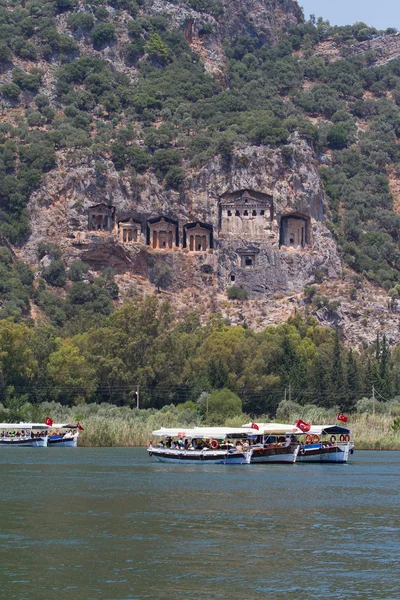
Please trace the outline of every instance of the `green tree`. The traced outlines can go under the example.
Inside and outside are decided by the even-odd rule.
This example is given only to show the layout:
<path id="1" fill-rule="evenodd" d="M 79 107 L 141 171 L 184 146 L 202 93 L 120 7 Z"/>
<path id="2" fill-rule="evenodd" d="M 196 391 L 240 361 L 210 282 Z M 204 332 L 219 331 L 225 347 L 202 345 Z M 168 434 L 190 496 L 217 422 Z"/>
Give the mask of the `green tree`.
<path id="1" fill-rule="evenodd" d="M 223 424 L 226 419 L 237 416 L 242 415 L 242 401 L 235 393 L 226 388 L 221 390 L 213 390 L 210 394 L 208 401 L 208 414 L 209 420 L 216 424 Z"/>

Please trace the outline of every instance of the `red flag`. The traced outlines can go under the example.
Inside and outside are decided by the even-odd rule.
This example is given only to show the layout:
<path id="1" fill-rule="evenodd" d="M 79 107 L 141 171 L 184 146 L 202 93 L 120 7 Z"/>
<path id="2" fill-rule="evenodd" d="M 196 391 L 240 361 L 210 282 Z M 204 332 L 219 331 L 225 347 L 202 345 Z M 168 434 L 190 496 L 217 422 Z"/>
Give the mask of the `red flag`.
<path id="1" fill-rule="evenodd" d="M 252 423 L 251 426 L 252 429 L 259 430 L 259 427 L 256 423 Z"/>
<path id="2" fill-rule="evenodd" d="M 83 431 L 84 429 L 79 422 L 76 424 L 77 429 Z"/>
<path id="3" fill-rule="evenodd" d="M 341 413 L 339 413 L 337 417 L 337 419 L 345 423 L 348 421 L 348 417 L 347 417 Z"/>
<path id="4" fill-rule="evenodd" d="M 305 421 L 299 420 L 297 420 L 295 424 L 301 431 L 305 433 L 309 431 L 311 427 L 311 425 L 304 422 Z"/>
<path id="5" fill-rule="evenodd" d="M 52 426 L 53 424 L 53 420 L 48 417 L 46 417 L 45 424 L 48 426 Z"/>

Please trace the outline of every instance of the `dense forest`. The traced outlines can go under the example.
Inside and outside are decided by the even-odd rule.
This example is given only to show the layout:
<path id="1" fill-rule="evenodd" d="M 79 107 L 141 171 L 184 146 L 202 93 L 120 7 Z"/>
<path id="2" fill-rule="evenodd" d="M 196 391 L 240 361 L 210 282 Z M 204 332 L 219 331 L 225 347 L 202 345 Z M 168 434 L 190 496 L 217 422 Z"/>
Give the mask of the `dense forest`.
<path id="1" fill-rule="evenodd" d="M 298 314 L 284 324 L 256 333 L 246 327 L 231 326 L 218 315 L 214 315 L 202 326 L 197 313 L 189 312 L 183 320 L 178 320 L 169 302 L 153 296 L 131 298 L 121 308 L 100 312 L 107 305 L 98 299 L 77 306 L 71 311 L 74 300 L 72 293 L 65 301 L 64 311 L 70 311 L 70 317 L 62 328 L 45 322 L 34 327 L 27 321 L 16 322 L 12 317 L 0 321 L 1 402 L 12 412 L 27 403 L 34 405 L 51 400 L 71 406 L 94 402 L 106 402 L 121 406 L 136 406 L 138 390 L 141 408 L 160 408 L 168 404 L 182 405 L 189 408 L 209 394 L 208 404 L 210 412 L 226 416 L 245 413 L 275 415 L 278 405 L 284 398 L 302 405 L 313 404 L 327 408 L 338 407 L 344 411 L 353 411 L 362 397 L 370 397 L 374 387 L 377 400 L 388 402 L 400 394 L 400 350 L 390 351 L 385 337 L 378 337 L 374 345 L 360 353 L 344 347 L 331 329 L 321 327 L 313 318 L 304 319 Z M 96 283 L 105 296 L 105 288 Z"/>
<path id="2" fill-rule="evenodd" d="M 101 0 L 82 2 L 71 0 L 0 0 L 0 94 L 2 99 L 0 129 L 0 402 L 10 410 L 51 399 L 66 405 L 104 401 L 119 405 L 135 405 L 138 387 L 142 406 L 159 408 L 170 403 L 198 402 L 203 392 L 214 393 L 215 405 L 238 406 L 248 413 L 274 415 L 279 402 L 285 397 L 301 404 L 317 404 L 352 412 L 362 397 L 370 397 L 373 387 L 383 402 L 400 395 L 399 349 L 390 351 L 384 335 L 362 353 L 344 348 L 334 331 L 322 328 L 312 319 L 295 318 L 257 334 L 246 327 L 232 327 L 216 314 L 203 325 L 196 313 L 189 313 L 183 321 L 177 320 L 173 307 L 154 296 L 128 298 L 122 307 L 114 308 L 119 291 L 110 268 L 93 277 L 86 264 L 76 259 L 67 269 L 59 246 L 42 243 L 37 248 L 38 260 L 47 255 L 52 260 L 36 279 L 30 268 L 17 258 L 15 251 L 30 235 L 26 207 L 31 193 L 39 188 L 44 174 L 56 168 L 58 152 L 79 150 L 95 158 L 99 178 L 104 168 L 101 158 L 110 156 L 117 170 L 128 172 L 132 178 L 151 169 L 164 186 L 179 189 L 189 169 L 197 169 L 217 154 L 229 163 L 234 147 L 244 143 L 281 147 L 286 160 L 292 160 L 288 139 L 295 134 L 307 140 L 320 159 L 322 177 L 330 208 L 329 226 L 341 248 L 343 259 L 361 280 L 365 277 L 388 290 L 395 300 L 400 292 L 399 215 L 394 211 L 388 176 L 400 177 L 400 60 L 374 67 L 374 53 L 353 56 L 348 50 L 350 44 L 395 33 L 393 29 L 382 33 L 361 23 L 346 27 L 332 27 L 320 18 L 288 27 L 277 45 L 256 36 L 244 35 L 225 39 L 226 73 L 224 79 L 209 74 L 181 31 L 173 28 L 167 17 L 146 15 L 142 3 L 131 0 Z M 333 63 L 315 53 L 316 46 L 329 38 L 342 45 L 342 57 Z M 217 0 L 189 0 L 184 4 L 219 19 L 223 5 Z M 121 63 L 112 65 L 100 52 L 112 45 L 120 47 Z M 39 308 L 44 318 L 34 325 L 31 313 L 32 304 Z M 215 32 L 208 23 L 198 33 L 205 40 Z M 54 84 L 49 93 L 49 77 Z"/>

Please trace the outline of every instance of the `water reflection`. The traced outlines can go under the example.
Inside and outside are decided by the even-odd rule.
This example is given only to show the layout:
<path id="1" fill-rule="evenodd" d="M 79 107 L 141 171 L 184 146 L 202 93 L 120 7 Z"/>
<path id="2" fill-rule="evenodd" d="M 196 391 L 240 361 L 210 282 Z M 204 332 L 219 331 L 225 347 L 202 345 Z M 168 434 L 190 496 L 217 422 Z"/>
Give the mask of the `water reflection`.
<path id="1" fill-rule="evenodd" d="M 397 453 L 356 453 L 356 463 L 345 465 L 317 465 L 228 467 L 211 465 L 162 465 L 150 462 L 142 449 L 60 449 L 3 449 L 0 455 L 0 471 L 3 484 L 0 499 L 0 588 L 6 598 L 141 599 L 147 598 L 246 599 L 263 598 L 280 600 L 294 594 L 296 599 L 317 598 L 398 599 L 400 586 L 397 564 L 400 547 L 399 487 L 400 457 Z"/>

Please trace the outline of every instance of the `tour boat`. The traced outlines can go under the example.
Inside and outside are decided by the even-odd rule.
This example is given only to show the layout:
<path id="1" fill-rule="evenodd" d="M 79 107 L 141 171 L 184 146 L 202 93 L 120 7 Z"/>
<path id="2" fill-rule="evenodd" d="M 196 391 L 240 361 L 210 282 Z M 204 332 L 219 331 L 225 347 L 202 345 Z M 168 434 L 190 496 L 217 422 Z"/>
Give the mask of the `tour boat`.
<path id="1" fill-rule="evenodd" d="M 311 425 L 309 430 L 306 433 L 295 425 L 274 423 L 254 423 L 252 427 L 259 427 L 259 431 L 273 433 L 278 436 L 280 432 L 285 434 L 286 438 L 291 437 L 291 445 L 296 437 L 297 443 L 297 462 L 312 462 L 347 463 L 350 455 L 354 454 L 354 443 L 351 439 L 351 433 L 350 429 L 337 425 Z M 257 453 L 254 456 L 254 446 L 253 453 L 252 462 L 256 462 Z"/>
<path id="2" fill-rule="evenodd" d="M 158 462 L 188 464 L 202 463 L 213 464 L 249 464 L 251 457 L 250 441 L 255 438 L 252 428 L 235 428 L 213 427 L 203 428 L 197 427 L 189 429 L 181 428 L 170 429 L 162 428 L 152 432 L 153 436 L 163 438 L 165 442 L 161 441 L 157 446 L 153 446 L 152 441 L 147 448 L 149 455 L 154 457 Z"/>
<path id="3" fill-rule="evenodd" d="M 11 424 L 9 423 L 2 423 L 0 426 L 0 447 L 46 447 L 48 444 L 48 437 L 46 428 L 41 425 L 26 423 Z"/>
<path id="4" fill-rule="evenodd" d="M 78 445 L 79 429 L 76 424 L 53 424 L 50 426 L 45 425 L 49 429 L 48 442 L 48 446 L 53 447 L 77 447 Z"/>
<path id="5" fill-rule="evenodd" d="M 301 432 L 296 435 L 300 436 L 305 436 L 299 451 L 298 460 L 300 462 L 347 463 L 350 457 L 354 452 L 354 443 L 351 439 L 351 430 L 342 426 L 334 425 L 313 425 L 307 433 Z"/>
<path id="6" fill-rule="evenodd" d="M 297 459 L 300 447 L 298 440 L 294 435 L 293 426 L 274 423 L 249 423 L 243 427 L 252 427 L 254 437 L 251 446 L 251 464 L 294 464 Z"/>

